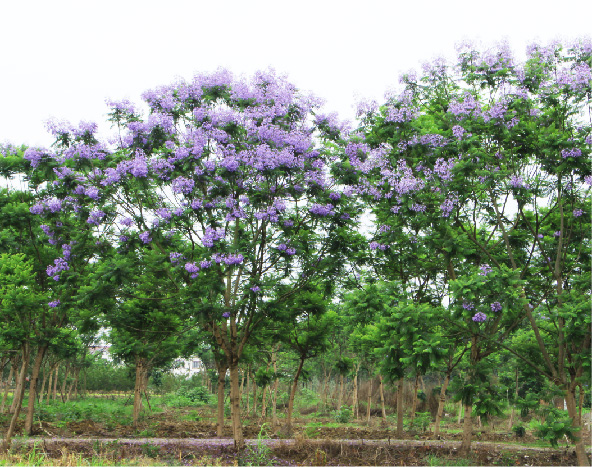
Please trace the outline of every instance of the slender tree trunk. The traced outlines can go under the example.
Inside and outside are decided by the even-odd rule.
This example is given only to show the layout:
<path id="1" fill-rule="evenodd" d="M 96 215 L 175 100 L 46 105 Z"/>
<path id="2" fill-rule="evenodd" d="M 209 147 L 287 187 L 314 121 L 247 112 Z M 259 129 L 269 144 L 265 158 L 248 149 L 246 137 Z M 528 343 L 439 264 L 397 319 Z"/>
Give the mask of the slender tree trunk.
<path id="1" fill-rule="evenodd" d="M 48 378 L 48 371 L 44 369 L 41 387 L 38 393 L 38 397 L 39 403 L 43 403 L 43 399 L 44 399 L 46 385 Z"/>
<path id="2" fill-rule="evenodd" d="M 446 400 L 446 392 L 450 379 L 450 373 L 446 373 L 446 375 L 440 391 L 439 403 L 436 417 L 434 427 L 433 435 L 434 439 L 438 439 L 439 435 L 440 427 L 441 420 Z"/>
<path id="3" fill-rule="evenodd" d="M 262 400 L 262 405 L 261 416 L 263 419 L 266 415 L 266 402 L 268 390 L 269 386 L 267 384 L 263 389 Z"/>
<path id="4" fill-rule="evenodd" d="M 339 411 L 341 407 L 342 403 L 343 393 L 344 379 L 344 375 L 340 374 L 339 382 L 338 397 L 337 407 L 336 410 Z"/>
<path id="5" fill-rule="evenodd" d="M 324 380 L 321 399 L 322 399 L 324 407 L 326 408 L 327 406 L 328 390 L 328 386 L 331 374 L 331 369 L 327 370 L 325 368 L 324 373 Z"/>
<path id="6" fill-rule="evenodd" d="M 463 424 L 462 441 L 459 453 L 462 456 L 468 456 L 470 450 L 472 438 L 472 401 L 468 401 L 470 402 L 464 404 L 464 415 Z"/>
<path id="7" fill-rule="evenodd" d="M 62 402 L 66 403 L 65 402 L 65 395 L 67 380 L 68 375 L 69 371 L 69 366 L 67 363 L 64 369 L 64 371 L 62 385 L 60 390 Z"/>
<path id="8" fill-rule="evenodd" d="M 250 411 L 250 401 L 251 381 L 251 375 L 250 366 L 248 366 L 247 369 L 247 380 L 246 399 L 246 413 L 248 414 Z"/>
<path id="9" fill-rule="evenodd" d="M 582 427 L 579 422 L 576 406 L 575 393 L 575 387 L 571 385 L 566 391 L 566 399 L 568 414 L 572 421 L 572 425 L 575 430 Z M 586 453 L 583 438 L 581 435 L 576 437 L 575 446 L 577 461 L 579 466 L 590 466 L 590 459 Z"/>
<path id="10" fill-rule="evenodd" d="M 80 369 L 81 368 L 75 368 L 73 372 L 73 374 L 74 378 L 69 387 L 66 400 L 70 401 L 72 395 L 73 389 L 74 391 L 77 387 Z M 143 380 L 142 378 L 141 384 L 141 388 L 143 388 Z M 143 379 L 143 375 L 142 373 L 142 377 Z"/>
<path id="11" fill-rule="evenodd" d="M 352 417 L 356 419 L 357 420 L 359 419 L 358 400 L 358 383 L 357 385 L 358 378 L 359 364 L 357 364 L 355 372 L 353 382 L 352 408 Z"/>
<path id="12" fill-rule="evenodd" d="M 59 364 L 57 364 L 55 370 L 54 382 L 53 393 L 53 400 L 55 401 L 57 398 L 57 389 L 59 370 Z"/>
<path id="13" fill-rule="evenodd" d="M 236 449 L 242 449 L 244 446 L 244 438 L 242 428 L 240 408 L 238 372 L 238 356 L 235 356 L 231 361 L 229 365 L 230 373 L 231 392 L 230 397 L 232 422 L 234 441 Z"/>
<path id="14" fill-rule="evenodd" d="M 142 389 L 144 366 L 144 360 L 141 356 L 136 356 L 136 373 L 134 391 L 133 416 L 133 427 L 136 431 L 138 427 L 139 417 L 142 406 Z"/>
<path id="15" fill-rule="evenodd" d="M 15 372 L 15 368 L 11 363 L 11 367 L 10 367 L 8 379 L 5 386 L 4 391 L 0 413 L 5 413 L 5 407 L 8 394 L 10 386 L 11 383 Z"/>
<path id="16" fill-rule="evenodd" d="M 47 388 L 46 401 L 48 404 L 49 402 L 52 389 L 53 377 L 54 371 L 53 367 L 50 367 L 49 374 L 49 379 Z"/>
<path id="17" fill-rule="evenodd" d="M 253 401 L 252 414 L 255 415 L 256 415 L 257 408 L 257 404 L 258 400 L 257 397 L 258 387 L 254 377 L 253 378 L 252 384 L 253 386 Z"/>
<path id="18" fill-rule="evenodd" d="M 373 378 L 370 378 L 369 384 L 370 383 L 367 401 L 367 410 L 366 419 L 367 424 L 371 423 L 370 422 L 371 414 L 371 402 L 372 396 L 373 382 Z"/>
<path id="19" fill-rule="evenodd" d="M 217 369 L 218 373 L 217 392 L 217 437 L 223 437 L 224 419 L 224 410 L 225 388 L 225 384 L 226 374 L 228 367 L 226 362 L 216 362 Z"/>
<path id="20" fill-rule="evenodd" d="M 27 412 L 25 419 L 25 428 L 24 428 L 26 435 L 30 436 L 32 432 L 33 421 L 37 390 L 37 384 L 41 367 L 43 363 L 43 361 L 47 347 L 45 346 L 40 346 L 37 351 L 36 357 L 35 358 L 29 385 L 29 394 Z"/>
<path id="21" fill-rule="evenodd" d="M 380 381 L 379 390 L 381 403 L 382 417 L 385 423 L 387 420 L 385 406 L 384 392 L 383 387 L 383 379 L 382 375 L 379 375 L 379 383 Z"/>
<path id="22" fill-rule="evenodd" d="M 12 415 L 9 427 L 5 435 L 3 444 L 0 451 L 5 452 L 9 450 L 16 426 L 17 420 L 21 410 L 24 393 L 26 372 L 29 360 L 29 349 L 28 344 L 24 344 L 22 351 L 22 356 L 21 369 L 18 378 L 17 391 L 16 389 L 13 397 L 15 402 L 15 409 Z"/>
<path id="23" fill-rule="evenodd" d="M 399 439 L 403 437 L 403 418 L 404 414 L 403 409 L 403 398 L 404 378 L 401 377 L 398 382 L 397 393 L 397 429 L 396 434 Z"/>
<path id="24" fill-rule="evenodd" d="M 518 395 L 518 375 L 519 375 L 518 371 L 518 367 L 516 367 L 515 374 L 515 391 L 514 404 L 512 404 L 512 408 L 510 417 L 509 421 L 509 425 L 508 429 L 511 429 L 513 425 L 513 422 L 515 414 L 515 405 Z"/>
<path id="25" fill-rule="evenodd" d="M 277 353 L 279 350 L 281 344 L 278 344 L 277 348 L 272 348 L 272 364 L 274 372 L 274 377 L 272 393 L 272 424 L 274 427 L 278 425 L 277 412 L 277 391 L 279 383 L 279 379 L 277 377 Z"/>
<path id="26" fill-rule="evenodd" d="M 415 413 L 417 409 L 417 398 L 419 382 L 419 375 L 416 375 L 414 385 L 414 389 L 412 405 L 411 414 L 410 416 L 412 421 L 415 417 Z"/>
<path id="27" fill-rule="evenodd" d="M 287 417 L 286 421 L 286 425 L 291 429 L 291 422 L 294 403 L 295 394 L 297 389 L 298 380 L 303 367 L 304 362 L 305 358 L 300 358 L 299 366 L 295 375 L 294 378 L 290 394 L 289 400 Z"/>

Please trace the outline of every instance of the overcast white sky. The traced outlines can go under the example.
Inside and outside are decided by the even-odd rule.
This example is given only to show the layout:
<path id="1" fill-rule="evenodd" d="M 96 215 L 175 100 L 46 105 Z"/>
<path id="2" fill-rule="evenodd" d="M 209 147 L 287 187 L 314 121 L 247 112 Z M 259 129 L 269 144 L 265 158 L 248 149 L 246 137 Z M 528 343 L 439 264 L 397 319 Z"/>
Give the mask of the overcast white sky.
<path id="1" fill-rule="evenodd" d="M 399 74 L 437 56 L 453 56 L 455 44 L 464 39 L 477 40 L 489 45 L 506 37 L 517 54 L 523 54 L 526 44 L 536 40 L 547 42 L 554 38 L 572 39 L 591 34 L 592 0 L 554 2 L 523 0 L 498 0 L 491 2 L 468 0 L 379 1 L 313 0 L 288 1 L 274 0 L 210 1 L 192 0 L 103 0 L 99 1 L 79 0 L 5 0 L 0 3 L 0 39 L 2 54 L 0 65 L 0 143 L 48 145 L 52 142 L 43 123 L 50 117 L 77 122 L 81 120 L 97 122 L 103 131 L 107 131 L 105 98 L 139 100 L 143 90 L 171 82 L 177 77 L 191 78 L 195 72 L 212 71 L 221 66 L 241 75 L 270 67 L 287 74 L 294 84 L 325 99 L 327 111 L 337 111 L 342 118 L 353 119 L 355 96 L 380 100 L 387 90 L 396 86 Z"/>

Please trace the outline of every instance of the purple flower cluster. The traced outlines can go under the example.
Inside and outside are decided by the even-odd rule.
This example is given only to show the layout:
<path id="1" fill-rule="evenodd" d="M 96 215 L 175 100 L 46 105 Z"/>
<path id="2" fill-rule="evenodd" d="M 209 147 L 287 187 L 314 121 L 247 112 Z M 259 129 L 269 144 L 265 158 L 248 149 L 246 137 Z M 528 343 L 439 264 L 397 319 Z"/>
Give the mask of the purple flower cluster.
<path id="1" fill-rule="evenodd" d="M 567 149 L 563 149 L 561 153 L 562 157 L 562 158 L 566 159 L 567 158 L 577 158 L 581 156 L 582 152 L 580 148 L 574 148 L 569 150 Z"/>
<path id="2" fill-rule="evenodd" d="M 173 192 L 178 193 L 189 194 L 193 191 L 195 183 L 193 179 L 189 179 L 181 176 L 172 181 L 172 188 Z"/>
<path id="3" fill-rule="evenodd" d="M 583 215 L 583 210 L 581 209 L 574 209 L 572 215 L 573 213 L 573 217 L 579 217 Z"/>
<path id="4" fill-rule="evenodd" d="M 204 246 L 211 248 L 213 247 L 215 242 L 219 240 L 224 239 L 226 234 L 224 228 L 219 228 L 215 229 L 208 227 L 203 235 L 202 242 Z"/>
<path id="5" fill-rule="evenodd" d="M 487 276 L 493 269 L 487 264 L 484 264 L 480 266 L 480 268 L 481 272 L 479 274 L 483 276 Z"/>
<path id="6" fill-rule="evenodd" d="M 262 289 L 258 286 L 254 286 L 250 288 L 251 291 L 255 293 L 262 291 L 260 290 Z"/>
<path id="7" fill-rule="evenodd" d="M 462 126 L 457 125 L 452 128 L 453 135 L 458 139 L 456 140 L 461 140 L 463 136 L 466 131 Z"/>
<path id="8" fill-rule="evenodd" d="M 474 308 L 474 307 L 473 303 L 465 301 L 463 301 L 462 307 L 466 310 L 473 310 Z"/>
<path id="9" fill-rule="evenodd" d="M 473 321 L 476 322 L 480 323 L 481 322 L 485 322 L 487 318 L 487 317 L 484 313 L 480 312 L 477 312 L 472 318 Z"/>
<path id="10" fill-rule="evenodd" d="M 240 264 L 244 261 L 244 256 L 241 254 L 237 254 L 233 255 L 228 255 L 223 257 L 222 260 L 226 265 L 235 265 Z"/>
<path id="11" fill-rule="evenodd" d="M 52 267 L 51 265 L 47 267 L 46 272 L 48 276 L 53 278 L 54 281 L 59 281 L 60 277 L 59 273 L 70 269 L 67 261 L 63 258 L 58 258 L 54 260 L 54 264 Z"/>
<path id="12" fill-rule="evenodd" d="M 48 306 L 52 308 L 55 308 L 59 306 L 61 302 L 60 301 L 59 299 L 52 301 L 48 303 Z"/>
<path id="13" fill-rule="evenodd" d="M 513 175 L 512 176 L 509 183 L 511 187 L 518 189 L 522 188 L 527 189 L 531 188 L 529 184 L 525 182 L 521 176 Z"/>
<path id="14" fill-rule="evenodd" d="M 186 263 L 184 267 L 187 272 L 190 273 L 196 273 L 200 270 L 198 266 L 193 262 L 189 263 Z"/>
<path id="15" fill-rule="evenodd" d="M 152 240 L 150 236 L 150 232 L 149 231 L 145 231 L 139 234 L 140 241 L 141 239 L 143 243 L 146 244 L 150 243 Z"/>
<path id="16" fill-rule="evenodd" d="M 318 204 L 315 203 L 309 210 L 311 213 L 320 216 L 332 216 L 335 214 L 334 209 L 333 211 L 334 207 L 332 204 L 328 204 L 324 205 Z"/>
<path id="17" fill-rule="evenodd" d="M 106 213 L 100 210 L 95 210 L 97 211 L 91 211 L 87 220 L 87 223 L 95 225 L 99 225 L 103 219 L 106 215 Z"/>
<path id="18" fill-rule="evenodd" d="M 175 252 L 171 252 L 169 256 L 171 263 L 176 264 L 179 262 L 180 258 L 184 257 L 183 256 L 181 253 Z"/>
<path id="19" fill-rule="evenodd" d="M 491 310 L 494 312 L 498 312 L 502 310 L 502 306 L 501 303 L 496 301 L 496 302 L 491 303 Z"/>

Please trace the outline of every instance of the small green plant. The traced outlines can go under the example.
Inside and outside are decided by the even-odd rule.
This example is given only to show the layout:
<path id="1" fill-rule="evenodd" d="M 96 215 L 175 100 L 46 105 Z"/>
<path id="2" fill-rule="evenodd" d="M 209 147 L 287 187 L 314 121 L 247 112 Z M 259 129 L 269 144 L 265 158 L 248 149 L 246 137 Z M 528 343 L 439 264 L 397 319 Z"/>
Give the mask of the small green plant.
<path id="1" fill-rule="evenodd" d="M 525 436 L 526 432 L 526 428 L 521 424 L 517 424 L 519 425 L 514 425 L 512 428 L 512 430 L 517 438 L 521 438 Z"/>
<path id="2" fill-rule="evenodd" d="M 471 460 L 462 458 L 456 459 L 447 459 L 438 457 L 434 455 L 430 455 L 426 460 L 426 465 L 431 466 L 470 466 L 475 464 Z"/>
<path id="3" fill-rule="evenodd" d="M 347 423 L 350 421 L 352 414 L 352 410 L 350 406 L 346 405 L 342 405 L 340 409 L 335 411 L 334 411 L 333 415 L 336 422 L 341 423 Z"/>
<path id="4" fill-rule="evenodd" d="M 411 424 L 413 428 L 421 429 L 424 433 L 431 422 L 432 418 L 430 412 L 416 412 L 413 420 Z"/>
<path id="5" fill-rule="evenodd" d="M 562 411 L 552 407 L 548 407 L 544 423 L 537 423 L 535 434 L 541 439 L 549 441 L 552 446 L 556 448 L 558 447 L 558 441 L 565 437 L 574 442 L 577 438 L 575 435 L 576 429 L 572 425 L 571 419 Z"/>
<path id="6" fill-rule="evenodd" d="M 238 465 L 243 466 L 253 466 L 274 465 L 272 457 L 272 453 L 271 449 L 264 441 L 268 439 L 267 435 L 265 432 L 266 428 L 266 424 L 263 424 L 258 435 L 257 441 L 254 446 L 249 445 L 238 458 Z"/>
<path id="7" fill-rule="evenodd" d="M 142 453 L 145 456 L 151 458 L 157 458 L 160 451 L 160 446 L 150 443 L 146 443 L 141 445 Z"/>

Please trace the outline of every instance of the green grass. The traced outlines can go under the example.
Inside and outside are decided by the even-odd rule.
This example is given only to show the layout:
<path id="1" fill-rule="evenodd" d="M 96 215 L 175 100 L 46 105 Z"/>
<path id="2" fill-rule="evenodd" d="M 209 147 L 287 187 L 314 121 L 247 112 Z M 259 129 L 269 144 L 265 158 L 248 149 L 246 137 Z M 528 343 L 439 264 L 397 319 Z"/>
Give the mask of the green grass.
<path id="1" fill-rule="evenodd" d="M 471 466 L 475 463 L 469 459 L 460 458 L 456 459 L 450 459 L 440 458 L 434 455 L 430 455 L 426 460 L 426 465 L 431 466 Z"/>

